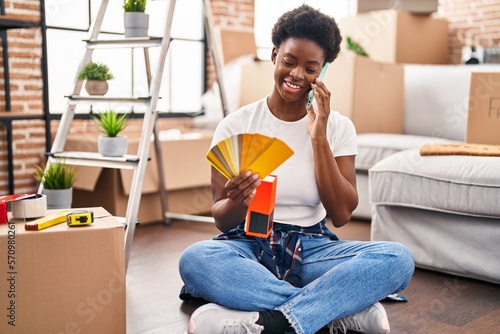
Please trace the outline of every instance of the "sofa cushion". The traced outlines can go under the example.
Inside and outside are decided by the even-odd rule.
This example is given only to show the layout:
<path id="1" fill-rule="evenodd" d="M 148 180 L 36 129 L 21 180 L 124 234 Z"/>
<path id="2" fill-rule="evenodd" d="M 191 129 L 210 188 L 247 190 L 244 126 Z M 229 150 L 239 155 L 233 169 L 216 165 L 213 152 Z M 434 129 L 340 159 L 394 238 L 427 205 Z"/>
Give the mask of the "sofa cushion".
<path id="1" fill-rule="evenodd" d="M 418 148 L 425 144 L 432 143 L 453 142 L 453 141 L 439 138 L 413 135 L 394 134 L 372 133 L 367 133 L 363 134 L 358 134 L 357 138 L 358 142 L 358 154 L 356 158 L 356 169 L 359 171 L 363 170 L 367 171 L 381 160 L 393 154 L 407 149 Z"/>
<path id="2" fill-rule="evenodd" d="M 418 149 L 409 149 L 395 154 L 379 162 L 369 170 L 369 187 L 371 203 L 375 205 L 382 204 L 420 208 L 429 210 L 484 217 L 500 218 L 500 157 L 463 156 L 459 155 L 429 156 L 421 156 Z"/>

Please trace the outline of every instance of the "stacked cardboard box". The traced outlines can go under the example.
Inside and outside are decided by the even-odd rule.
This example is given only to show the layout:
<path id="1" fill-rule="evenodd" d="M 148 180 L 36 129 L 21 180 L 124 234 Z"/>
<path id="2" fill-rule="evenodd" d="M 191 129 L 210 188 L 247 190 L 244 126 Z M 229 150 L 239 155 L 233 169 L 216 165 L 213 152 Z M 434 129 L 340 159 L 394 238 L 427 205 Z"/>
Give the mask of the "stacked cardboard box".
<path id="1" fill-rule="evenodd" d="M 448 22 L 444 19 L 429 15 L 437 10 L 437 1 L 378 1 L 358 0 L 355 15 L 340 20 L 339 25 L 343 38 L 342 52 L 333 63 L 324 80 L 332 93 L 332 108 L 352 118 L 358 133 L 402 133 L 404 118 L 404 63 L 443 64 L 448 62 Z M 353 52 L 347 50 L 347 41 L 348 37 L 358 43 L 366 50 L 368 57 L 354 56 Z"/>
<path id="2" fill-rule="evenodd" d="M 390 9 L 362 13 L 340 20 L 339 24 L 345 41 L 348 36 L 364 47 L 371 59 L 382 62 L 397 63 L 443 64 L 448 63 L 448 21 L 443 18 L 438 18 L 431 15 L 418 15 L 407 12 Z"/>

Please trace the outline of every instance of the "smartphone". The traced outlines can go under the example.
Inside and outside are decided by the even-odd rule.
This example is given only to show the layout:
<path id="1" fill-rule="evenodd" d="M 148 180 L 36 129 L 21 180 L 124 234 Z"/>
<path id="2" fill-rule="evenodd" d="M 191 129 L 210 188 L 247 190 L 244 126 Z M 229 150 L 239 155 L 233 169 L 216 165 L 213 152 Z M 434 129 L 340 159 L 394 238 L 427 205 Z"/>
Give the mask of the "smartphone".
<path id="1" fill-rule="evenodd" d="M 322 68 L 318 77 L 318 80 L 323 80 L 323 78 L 328 67 L 329 63 L 327 61 Z M 308 109 L 311 105 L 313 101 L 314 97 L 314 91 L 312 88 L 309 94 L 309 97 L 307 105 L 307 107 Z"/>

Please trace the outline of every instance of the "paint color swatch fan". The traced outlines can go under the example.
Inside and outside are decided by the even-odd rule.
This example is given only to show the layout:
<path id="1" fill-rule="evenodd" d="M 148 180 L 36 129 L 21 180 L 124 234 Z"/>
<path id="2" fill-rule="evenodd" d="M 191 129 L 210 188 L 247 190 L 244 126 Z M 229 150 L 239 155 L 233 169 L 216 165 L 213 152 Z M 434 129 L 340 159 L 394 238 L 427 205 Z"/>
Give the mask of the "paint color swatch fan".
<path id="1" fill-rule="evenodd" d="M 225 139 L 221 141 L 211 149 L 207 155 L 207 159 L 214 167 L 227 178 L 230 179 L 240 174 L 250 170 L 254 173 L 258 173 L 262 180 L 252 201 L 249 206 L 246 219 L 245 228 L 246 234 L 251 236 L 267 238 L 271 232 L 273 227 L 273 219 L 276 193 L 277 177 L 269 174 L 273 171 L 293 154 L 293 152 L 288 145 L 279 139 L 266 136 L 259 134 L 252 134 L 246 133 L 233 136 Z"/>
<path id="2" fill-rule="evenodd" d="M 286 160 L 294 153 L 286 143 L 277 138 L 273 138 L 260 134 L 244 133 L 227 138 L 219 142 L 218 144 L 211 148 L 207 155 L 207 160 L 221 173 L 227 178 L 230 179 L 240 174 L 250 170 L 254 173 L 258 173 L 262 180 Z"/>

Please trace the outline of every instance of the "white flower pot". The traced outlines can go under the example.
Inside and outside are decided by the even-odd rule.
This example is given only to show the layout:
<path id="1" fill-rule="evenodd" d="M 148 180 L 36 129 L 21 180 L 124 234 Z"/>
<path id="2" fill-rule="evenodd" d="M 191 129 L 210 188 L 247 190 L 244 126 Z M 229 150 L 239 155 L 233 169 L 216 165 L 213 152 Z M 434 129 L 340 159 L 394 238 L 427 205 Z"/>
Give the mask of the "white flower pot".
<path id="1" fill-rule="evenodd" d="M 125 37 L 148 37 L 149 15 L 142 12 L 125 12 L 124 17 Z"/>
<path id="2" fill-rule="evenodd" d="M 98 152 L 102 155 L 108 157 L 120 157 L 126 154 L 127 150 L 128 142 L 128 138 L 125 136 L 110 137 L 106 136 L 99 136 L 98 141 Z"/>
<path id="3" fill-rule="evenodd" d="M 71 208 L 72 200 L 72 194 L 73 188 L 69 188 L 67 189 L 42 189 L 42 193 L 46 195 L 47 205 L 47 209 L 64 209 Z"/>

